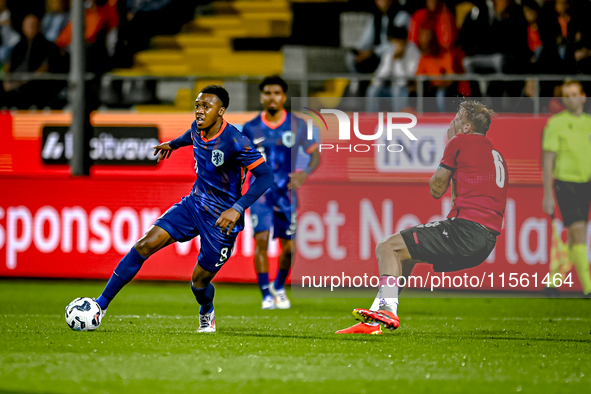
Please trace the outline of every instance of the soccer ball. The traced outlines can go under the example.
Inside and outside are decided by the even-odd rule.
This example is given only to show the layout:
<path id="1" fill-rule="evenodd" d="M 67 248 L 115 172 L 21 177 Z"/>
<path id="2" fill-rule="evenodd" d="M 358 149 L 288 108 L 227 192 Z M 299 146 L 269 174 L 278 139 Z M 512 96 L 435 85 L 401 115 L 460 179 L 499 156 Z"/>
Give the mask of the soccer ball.
<path id="1" fill-rule="evenodd" d="M 101 322 L 101 309 L 97 302 L 91 298 L 85 297 L 79 297 L 74 300 L 66 307 L 65 316 L 66 322 L 71 329 L 77 331 L 93 331 L 97 329 Z"/>

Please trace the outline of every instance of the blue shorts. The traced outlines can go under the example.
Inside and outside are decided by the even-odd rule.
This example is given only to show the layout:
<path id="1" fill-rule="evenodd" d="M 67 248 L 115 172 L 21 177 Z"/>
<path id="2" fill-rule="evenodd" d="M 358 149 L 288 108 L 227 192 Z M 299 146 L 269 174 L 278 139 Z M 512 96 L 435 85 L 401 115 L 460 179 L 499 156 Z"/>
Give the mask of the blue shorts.
<path id="1" fill-rule="evenodd" d="M 271 227 L 273 228 L 273 238 L 291 239 L 295 238 L 297 227 L 297 215 L 295 211 L 289 211 L 285 212 L 276 210 L 264 202 L 258 200 L 251 206 L 250 210 L 253 229 L 255 234 L 261 232 L 270 231 Z"/>
<path id="2" fill-rule="evenodd" d="M 239 230 L 235 227 L 228 236 L 221 228 L 214 225 L 218 219 L 198 206 L 194 197 L 190 196 L 185 196 L 179 203 L 175 204 L 153 223 L 168 232 L 172 238 L 179 242 L 184 242 L 190 240 L 199 235 L 200 237 L 200 251 L 198 259 L 198 264 L 204 269 L 210 272 L 215 273 L 219 271 L 231 255 Z"/>

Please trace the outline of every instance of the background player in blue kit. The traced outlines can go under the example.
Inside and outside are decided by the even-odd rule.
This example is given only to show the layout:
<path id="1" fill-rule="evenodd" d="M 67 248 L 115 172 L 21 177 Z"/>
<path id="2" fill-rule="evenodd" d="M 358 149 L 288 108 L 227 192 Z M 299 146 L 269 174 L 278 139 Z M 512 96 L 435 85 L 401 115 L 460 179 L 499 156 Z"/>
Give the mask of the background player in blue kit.
<path id="1" fill-rule="evenodd" d="M 229 104 L 229 93 L 221 86 L 212 85 L 202 89 L 195 102 L 195 120 L 188 131 L 180 137 L 154 147 L 159 155 L 158 161 L 170 157 L 173 151 L 184 146 L 193 145 L 197 178 L 190 193 L 164 213 L 119 263 L 100 297 L 96 300 L 101 307 L 103 316 L 109 304 L 119 291 L 133 279 L 147 258 L 159 250 L 177 241 L 183 242 L 201 235 L 200 254 L 192 276 L 191 287 L 197 301 L 201 305 L 198 332 L 216 332 L 213 303 L 214 287 L 210 282 L 231 255 L 235 240 L 244 225 L 244 211 L 253 203 L 272 185 L 273 175 L 263 157 L 240 131 L 225 121 L 223 116 Z M 244 196 L 241 192 L 247 168 L 256 178 Z"/>
<path id="2" fill-rule="evenodd" d="M 297 224 L 296 210 L 297 206 L 297 196 L 295 190 L 301 186 L 307 178 L 318 166 L 320 162 L 317 142 L 306 139 L 307 129 L 305 122 L 285 110 L 287 83 L 276 75 L 264 79 L 259 86 L 261 93 L 260 99 L 264 109 L 258 116 L 244 125 L 243 132 L 264 156 L 273 172 L 274 182 L 270 189 L 250 208 L 256 242 L 255 257 L 255 267 L 263 297 L 262 309 L 290 309 L 290 302 L 283 287 L 290 270 L 294 249 L 292 242 L 296 234 Z M 277 277 L 273 283 L 269 285 L 269 266 L 267 252 L 271 226 L 275 238 L 279 238 L 282 246 Z M 311 157 L 307 167 L 302 172 L 295 172 L 295 165 L 300 146 Z"/>

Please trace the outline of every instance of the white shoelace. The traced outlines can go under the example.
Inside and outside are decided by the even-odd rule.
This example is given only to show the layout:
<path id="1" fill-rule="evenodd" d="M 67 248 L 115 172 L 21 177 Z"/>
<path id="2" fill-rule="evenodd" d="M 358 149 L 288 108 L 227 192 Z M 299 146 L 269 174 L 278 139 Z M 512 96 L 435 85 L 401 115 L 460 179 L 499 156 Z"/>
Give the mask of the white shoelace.
<path id="1" fill-rule="evenodd" d="M 207 315 L 200 315 L 199 319 L 200 323 L 200 327 L 206 327 L 210 325 L 211 319 L 210 320 L 211 315 L 209 314 L 205 314 Z"/>
<path id="2" fill-rule="evenodd" d="M 283 302 L 287 301 L 287 297 L 285 293 L 286 292 L 279 292 L 277 295 L 278 299 L 279 297 L 280 302 Z"/>

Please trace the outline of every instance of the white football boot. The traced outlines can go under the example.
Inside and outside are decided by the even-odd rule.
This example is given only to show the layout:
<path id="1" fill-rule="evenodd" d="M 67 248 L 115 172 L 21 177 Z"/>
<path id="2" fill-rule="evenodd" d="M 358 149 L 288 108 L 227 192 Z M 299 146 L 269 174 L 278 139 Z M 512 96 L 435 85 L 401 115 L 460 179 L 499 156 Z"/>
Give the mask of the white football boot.
<path id="1" fill-rule="evenodd" d="M 274 284 L 274 282 L 272 282 L 269 287 L 269 292 L 273 295 L 275 304 L 275 308 L 280 309 L 289 309 L 291 305 L 290 301 L 286 294 L 285 288 L 279 289 L 280 290 L 275 289 Z"/>
<path id="2" fill-rule="evenodd" d="M 268 296 L 263 298 L 261 306 L 262 309 L 265 310 L 275 309 L 275 304 L 273 296 Z"/>
<path id="3" fill-rule="evenodd" d="M 106 314 L 108 308 L 102 309 L 99 304 L 100 314 L 100 322 L 102 323 L 103 320 Z M 91 298 L 95 301 L 96 303 L 96 299 L 95 298 Z"/>
<path id="4" fill-rule="evenodd" d="M 197 331 L 197 332 L 214 333 L 216 332 L 215 314 L 213 310 L 209 313 L 207 313 L 203 315 L 199 314 L 199 327 Z"/>

